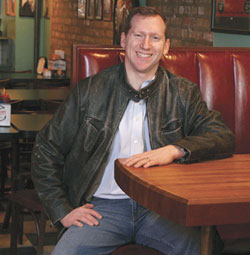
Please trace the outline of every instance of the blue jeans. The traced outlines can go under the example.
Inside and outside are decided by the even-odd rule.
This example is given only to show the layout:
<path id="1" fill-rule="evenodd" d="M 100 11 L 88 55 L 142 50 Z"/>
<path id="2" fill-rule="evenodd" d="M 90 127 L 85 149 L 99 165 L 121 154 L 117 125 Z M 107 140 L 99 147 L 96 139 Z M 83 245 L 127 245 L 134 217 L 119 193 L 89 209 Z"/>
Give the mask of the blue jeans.
<path id="1" fill-rule="evenodd" d="M 165 254 L 170 255 L 200 255 L 200 228 L 194 228 L 184 227 L 174 223 L 143 207 L 131 199 L 120 199 L 116 200 L 95 198 L 90 202 L 95 205 L 94 209 L 100 213 L 103 217 L 98 226 L 89 226 L 85 224 L 83 227 L 72 226 L 65 232 L 57 244 L 52 255 L 94 255 L 109 254 L 118 247 L 130 243 L 135 243 L 153 248 L 160 251 Z"/>

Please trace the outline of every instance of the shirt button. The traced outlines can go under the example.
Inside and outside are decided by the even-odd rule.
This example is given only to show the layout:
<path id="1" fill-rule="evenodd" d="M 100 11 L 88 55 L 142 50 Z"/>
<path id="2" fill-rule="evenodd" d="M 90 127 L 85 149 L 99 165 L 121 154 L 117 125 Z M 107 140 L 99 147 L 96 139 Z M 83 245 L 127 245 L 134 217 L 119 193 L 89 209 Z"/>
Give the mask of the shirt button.
<path id="1" fill-rule="evenodd" d="M 134 140 L 134 143 L 137 144 L 138 142 L 138 140 Z"/>

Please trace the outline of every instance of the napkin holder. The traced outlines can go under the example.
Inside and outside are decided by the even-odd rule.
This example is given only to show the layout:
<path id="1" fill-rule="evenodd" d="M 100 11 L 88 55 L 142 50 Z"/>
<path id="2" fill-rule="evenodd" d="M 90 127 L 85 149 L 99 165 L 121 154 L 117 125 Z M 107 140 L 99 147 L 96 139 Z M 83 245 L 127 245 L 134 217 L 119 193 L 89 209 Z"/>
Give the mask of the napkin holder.
<path id="1" fill-rule="evenodd" d="M 7 103 L 0 103 L 0 126 L 10 126 L 11 124 L 11 104 Z"/>

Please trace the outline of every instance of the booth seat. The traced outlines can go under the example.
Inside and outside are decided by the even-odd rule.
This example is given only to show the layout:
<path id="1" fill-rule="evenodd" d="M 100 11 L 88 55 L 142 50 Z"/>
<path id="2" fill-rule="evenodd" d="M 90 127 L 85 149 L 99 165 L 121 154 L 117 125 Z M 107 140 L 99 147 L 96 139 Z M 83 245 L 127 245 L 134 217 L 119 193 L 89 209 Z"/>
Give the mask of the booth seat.
<path id="1" fill-rule="evenodd" d="M 220 47 L 216 48 L 212 47 L 200 48 L 176 48 L 170 49 L 169 53 L 161 59 L 161 65 L 168 69 L 169 71 L 192 81 L 198 85 L 201 91 L 203 98 L 207 103 L 209 108 L 220 111 L 224 119 L 227 124 L 235 134 L 236 142 L 235 153 L 250 153 L 250 70 L 250 48 L 238 48 Z M 79 44 L 72 47 L 72 64 L 71 87 L 79 80 L 94 74 L 110 66 L 124 61 L 125 54 L 123 49 L 119 47 L 109 46 L 87 45 Z M 241 225 L 232 225 L 218 226 L 219 233 L 223 239 L 238 238 L 250 238 L 250 224 L 243 224 Z"/>

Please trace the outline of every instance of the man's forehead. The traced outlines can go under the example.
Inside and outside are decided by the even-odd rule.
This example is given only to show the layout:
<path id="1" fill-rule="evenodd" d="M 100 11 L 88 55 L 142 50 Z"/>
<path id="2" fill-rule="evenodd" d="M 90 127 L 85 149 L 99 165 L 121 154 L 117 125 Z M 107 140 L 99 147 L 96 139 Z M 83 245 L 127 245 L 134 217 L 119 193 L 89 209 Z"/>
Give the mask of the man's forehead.
<path id="1" fill-rule="evenodd" d="M 166 25 L 162 19 L 159 15 L 149 16 L 143 16 L 139 14 L 137 14 L 132 18 L 131 23 L 131 30 L 138 31 L 136 30 L 148 31 L 150 28 L 147 23 L 147 26 L 144 25 L 146 25 L 145 20 L 152 19 L 157 19 L 161 24 L 162 22 L 163 27 L 163 31 L 159 31 L 161 30 L 160 26 L 157 26 L 157 28 L 154 27 L 154 32 L 157 33 L 165 32 Z M 150 25 L 154 23 L 152 23 L 149 22 Z"/>
<path id="2" fill-rule="evenodd" d="M 137 14 L 132 18 L 131 22 L 131 26 L 132 25 L 136 24 L 141 21 L 142 22 L 144 22 L 149 19 L 156 19 L 165 26 L 166 26 L 166 25 L 164 21 L 161 17 L 162 16 L 156 15 L 145 16 L 138 14 Z"/>

